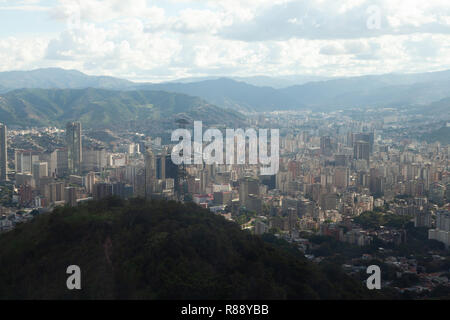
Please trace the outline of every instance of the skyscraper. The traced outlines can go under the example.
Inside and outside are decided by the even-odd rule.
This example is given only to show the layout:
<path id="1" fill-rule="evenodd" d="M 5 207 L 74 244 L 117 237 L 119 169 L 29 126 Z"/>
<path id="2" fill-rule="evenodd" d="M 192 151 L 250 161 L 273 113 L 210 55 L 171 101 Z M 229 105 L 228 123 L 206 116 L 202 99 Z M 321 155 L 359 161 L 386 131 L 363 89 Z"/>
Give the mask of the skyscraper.
<path id="1" fill-rule="evenodd" d="M 66 128 L 66 138 L 68 158 L 68 169 L 70 174 L 80 175 L 82 171 L 82 165 L 81 167 L 82 157 L 82 146 L 81 127 L 81 123 L 77 122 L 68 122 Z"/>
<path id="2" fill-rule="evenodd" d="M 359 159 L 363 159 L 367 161 L 367 163 L 369 163 L 370 153 L 370 146 L 369 142 L 363 141 L 356 141 L 354 144 L 354 159 L 359 160 Z"/>
<path id="3" fill-rule="evenodd" d="M 344 189 L 348 187 L 349 183 L 350 174 L 349 172 L 349 168 L 345 167 L 337 167 L 335 168 L 334 177 L 334 182 L 335 186 L 339 187 Z"/>
<path id="4" fill-rule="evenodd" d="M 330 136 L 324 136 L 320 138 L 320 150 L 322 154 L 326 156 L 330 156 L 332 153 L 332 147 L 331 140 Z"/>
<path id="5" fill-rule="evenodd" d="M 7 176 L 8 169 L 7 154 L 7 129 L 6 125 L 2 124 L 0 124 L 0 181 L 6 181 L 8 177 Z"/>
<path id="6" fill-rule="evenodd" d="M 367 133 L 367 132 L 365 133 L 353 133 L 352 139 L 354 144 L 359 141 L 364 141 L 368 143 L 369 145 L 369 152 L 371 153 L 373 152 L 374 138 L 374 133 L 372 132 Z"/>
<path id="7" fill-rule="evenodd" d="M 162 179 L 162 180 L 166 179 L 166 174 L 167 150 L 168 149 L 164 148 L 161 153 L 162 154 L 157 155 L 156 166 L 157 166 L 156 170 L 157 172 L 156 173 L 157 179 Z"/>
<path id="8" fill-rule="evenodd" d="M 146 191 L 145 192 L 147 197 L 151 196 L 155 189 L 154 187 L 156 183 L 157 173 L 157 165 L 156 158 L 151 148 L 148 148 L 145 157 L 145 186 Z"/>
<path id="9" fill-rule="evenodd" d="M 46 162 L 34 162 L 32 168 L 32 172 L 36 187 L 37 187 L 40 185 L 40 181 L 42 177 L 44 177 L 48 176 L 48 163 Z"/>
<path id="10" fill-rule="evenodd" d="M 243 206 L 247 206 L 248 199 L 250 194 L 257 195 L 255 196 L 259 195 L 259 182 L 258 180 L 247 177 L 240 179 L 239 190 L 239 196 L 240 204 Z"/>

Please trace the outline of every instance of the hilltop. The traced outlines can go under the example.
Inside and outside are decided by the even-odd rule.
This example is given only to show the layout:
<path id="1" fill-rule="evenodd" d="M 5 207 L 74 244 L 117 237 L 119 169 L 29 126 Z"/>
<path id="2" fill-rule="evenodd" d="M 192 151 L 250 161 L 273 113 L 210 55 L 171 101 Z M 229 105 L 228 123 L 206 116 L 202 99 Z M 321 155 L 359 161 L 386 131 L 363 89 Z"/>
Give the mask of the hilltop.
<path id="1" fill-rule="evenodd" d="M 149 121 L 153 121 L 159 124 L 166 122 L 174 123 L 176 117 L 182 115 L 201 120 L 209 124 L 214 123 L 218 119 L 223 123 L 241 123 L 243 118 L 239 113 L 229 110 L 225 110 L 212 105 L 201 99 L 184 94 L 150 90 L 121 91 L 91 88 L 84 89 L 19 89 L 0 95 L 0 119 L 6 124 L 26 127 L 33 126 L 63 125 L 68 121 L 80 120 L 85 127 L 112 127 L 125 126 L 131 121 L 145 124 Z"/>
<path id="2" fill-rule="evenodd" d="M 175 202 L 135 199 L 128 201 L 111 198 L 98 202 L 90 202 L 75 208 L 61 207 L 48 214 L 43 214 L 7 233 L 0 235 L 0 299 L 363 299 L 376 297 L 374 292 L 370 292 L 360 283 L 348 277 L 337 268 L 314 265 L 286 243 L 281 245 L 276 241 L 267 241 L 240 229 L 238 225 L 193 204 L 182 204 Z M 66 267 L 76 264 L 82 269 L 82 290 L 69 291 L 66 287 Z"/>

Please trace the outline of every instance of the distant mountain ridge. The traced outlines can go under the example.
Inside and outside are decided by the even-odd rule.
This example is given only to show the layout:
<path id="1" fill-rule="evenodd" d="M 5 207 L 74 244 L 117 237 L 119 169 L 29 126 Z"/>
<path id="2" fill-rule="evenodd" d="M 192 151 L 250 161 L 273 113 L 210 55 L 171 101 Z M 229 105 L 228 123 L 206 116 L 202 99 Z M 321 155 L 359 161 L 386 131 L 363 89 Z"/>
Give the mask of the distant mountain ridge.
<path id="1" fill-rule="evenodd" d="M 68 70 L 57 68 L 46 68 L 27 71 L 16 71 L 0 72 L 0 92 L 3 92 L 16 89 L 29 88 L 54 89 L 57 88 L 63 89 L 86 88 L 88 87 L 110 89 L 123 89 L 133 85 L 133 82 L 127 80 L 106 76 L 90 76 L 76 70 Z"/>
<path id="2" fill-rule="evenodd" d="M 214 80 L 206 80 L 198 82 L 186 83 L 172 83 L 150 84 L 142 84 L 137 86 L 138 89 L 157 90 L 161 90 L 171 92 L 178 92 L 198 96 L 212 103 L 221 107 L 228 108 L 240 111 L 262 111 L 282 109 L 285 107 L 291 109 L 297 106 L 295 98 L 283 94 L 278 90 L 271 87 L 260 87 L 226 78 L 221 78 Z"/>
<path id="3" fill-rule="evenodd" d="M 317 81 L 323 81 L 332 79 L 334 77 L 311 76 L 293 75 L 277 77 L 273 77 L 261 75 L 254 76 L 234 76 L 230 77 L 224 76 L 214 76 L 194 77 L 182 78 L 168 82 L 177 83 L 187 83 L 198 82 L 208 80 L 216 80 L 222 78 L 226 78 L 237 81 L 246 83 L 254 86 L 265 87 L 271 87 L 275 89 L 279 89 L 295 85 L 299 85 L 310 82 Z"/>
<path id="4" fill-rule="evenodd" d="M 127 91 L 138 90 L 154 90 L 180 93 L 199 97 L 219 107 L 232 109 L 243 112 L 311 109 L 325 111 L 348 108 L 363 107 L 398 107 L 412 105 L 426 105 L 450 97 L 450 70 L 435 72 L 408 74 L 395 74 L 373 75 L 332 79 L 304 83 L 297 85 L 275 88 L 268 86 L 257 86 L 251 83 L 276 83 L 276 78 L 259 76 L 253 77 L 231 78 L 208 78 L 197 82 L 195 78 L 162 83 L 138 83 L 111 77 L 88 76 L 78 71 L 51 68 L 28 71 L 16 71 L 0 73 L 0 93 L 22 88 L 97 88 Z M 291 77 L 292 81 L 300 81 L 309 78 L 298 76 L 297 78 Z"/>

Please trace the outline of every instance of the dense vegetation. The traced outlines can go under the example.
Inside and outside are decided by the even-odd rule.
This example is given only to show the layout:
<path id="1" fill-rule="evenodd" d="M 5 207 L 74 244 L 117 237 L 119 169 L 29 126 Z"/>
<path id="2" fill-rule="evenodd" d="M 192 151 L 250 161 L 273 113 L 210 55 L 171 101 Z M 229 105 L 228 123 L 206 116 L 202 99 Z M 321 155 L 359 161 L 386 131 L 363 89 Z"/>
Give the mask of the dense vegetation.
<path id="1" fill-rule="evenodd" d="M 241 230 L 239 226 L 192 204 L 134 199 L 129 201 L 112 198 L 98 202 L 91 202 L 76 208 L 58 208 L 52 213 L 39 216 L 32 221 L 0 236 L 0 298 L 49 299 L 258 299 L 328 299 L 352 298 L 360 299 L 377 297 L 375 293 L 368 290 L 360 283 L 347 276 L 339 269 L 329 266 L 318 266 L 308 261 L 290 245 L 269 235 L 262 238 Z M 74 264 L 80 266 L 82 275 L 82 290 L 69 291 L 66 287 L 66 267 Z"/>
<path id="2" fill-rule="evenodd" d="M 365 229 L 378 229 L 382 226 L 390 227 L 395 228 L 401 228 L 412 219 L 410 216 L 405 216 L 393 214 L 387 214 L 379 212 L 371 211 L 366 211 L 361 214 L 353 219 L 355 223 L 359 224 Z"/>
<path id="3" fill-rule="evenodd" d="M 182 94 L 148 90 L 134 91 L 119 91 L 100 89 L 88 88 L 86 89 L 22 89 L 13 91 L 0 95 L 0 120 L 7 125 L 29 126 L 64 125 L 68 121 L 81 121 L 85 127 L 99 127 L 124 126 L 128 121 L 152 122 L 168 121 L 173 125 L 177 116 L 186 115 L 196 120 L 201 120 L 207 123 L 217 123 L 217 118 L 222 123 L 242 123 L 242 117 L 238 113 L 222 109 L 209 104 L 202 99 Z"/>
<path id="4" fill-rule="evenodd" d="M 423 137 L 427 142 L 431 143 L 435 142 L 439 142 L 442 144 L 446 145 L 450 144 L 450 127 L 442 127 L 429 133 L 423 136 Z"/>

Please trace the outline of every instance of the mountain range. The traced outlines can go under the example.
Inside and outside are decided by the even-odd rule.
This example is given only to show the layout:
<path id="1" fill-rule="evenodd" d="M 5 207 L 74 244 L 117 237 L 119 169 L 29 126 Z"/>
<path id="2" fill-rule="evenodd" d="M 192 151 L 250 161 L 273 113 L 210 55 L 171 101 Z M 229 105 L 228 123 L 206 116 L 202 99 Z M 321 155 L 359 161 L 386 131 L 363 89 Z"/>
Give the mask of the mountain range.
<path id="1" fill-rule="evenodd" d="M 261 75 L 254 76 L 250 76 L 246 77 L 240 76 L 233 76 L 229 77 L 223 76 L 214 76 L 194 77 L 180 78 L 169 82 L 180 83 L 187 83 L 198 82 L 208 80 L 216 80 L 222 78 L 228 78 L 232 80 L 243 82 L 247 83 L 251 85 L 263 87 L 271 87 L 276 89 L 283 88 L 295 85 L 299 85 L 310 82 L 317 81 L 323 81 L 331 79 L 333 77 L 329 77 L 302 75 L 290 75 L 279 77 L 272 77 Z"/>
<path id="2" fill-rule="evenodd" d="M 34 126 L 63 125 L 68 121 L 81 121 L 85 127 L 105 128 L 123 126 L 132 121 L 143 126 L 149 126 L 148 122 L 152 121 L 151 127 L 161 129 L 170 128 L 174 125 L 177 118 L 190 118 L 203 121 L 208 124 L 215 124 L 218 118 L 221 123 L 238 124 L 243 122 L 243 117 L 235 111 L 223 109 L 210 104 L 200 98 L 178 93 L 173 93 L 151 90 L 127 91 L 87 88 L 85 89 L 17 89 L 0 95 L 0 116 L 1 122 L 14 126 L 27 127 Z"/>
<path id="3" fill-rule="evenodd" d="M 81 88 L 86 88 L 90 87 L 94 88 L 115 89 L 122 89 L 133 85 L 133 82 L 126 80 L 105 76 L 90 76 L 76 70 L 68 70 L 57 68 L 46 68 L 27 71 L 14 71 L 0 72 L 0 93 L 4 93 L 11 90 L 26 88 L 38 88 L 45 89 L 62 88 L 66 89 Z"/>
<path id="4" fill-rule="evenodd" d="M 328 111 L 345 108 L 366 107 L 397 107 L 413 105 L 426 105 L 450 97 L 449 89 L 450 81 L 450 70 L 426 73 L 373 75 L 322 80 L 304 83 L 308 78 L 303 77 L 292 78 L 290 80 L 301 84 L 285 86 L 276 78 L 266 77 L 228 78 L 209 78 L 202 80 L 195 78 L 162 83 L 139 83 L 112 77 L 98 76 L 90 76 L 75 70 L 66 70 L 54 68 L 29 71 L 13 71 L 0 73 L 0 93 L 22 88 L 69 89 L 95 88 L 126 91 L 145 90 L 155 90 L 180 93 L 198 97 L 221 108 L 230 108 L 240 112 L 310 109 Z M 272 83 L 274 87 L 253 85 L 257 83 L 262 84 Z"/>

